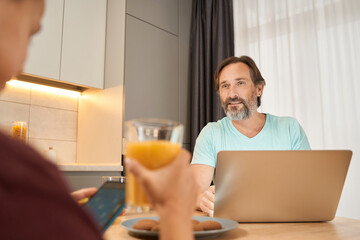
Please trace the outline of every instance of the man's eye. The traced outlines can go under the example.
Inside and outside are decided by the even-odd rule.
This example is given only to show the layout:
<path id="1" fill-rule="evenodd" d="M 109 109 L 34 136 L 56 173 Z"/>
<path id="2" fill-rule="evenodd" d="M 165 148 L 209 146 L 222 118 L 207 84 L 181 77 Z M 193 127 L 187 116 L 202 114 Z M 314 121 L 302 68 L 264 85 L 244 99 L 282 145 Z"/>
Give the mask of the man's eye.
<path id="1" fill-rule="evenodd" d="M 221 88 L 227 88 L 228 86 L 228 84 L 225 84 L 221 85 Z"/>

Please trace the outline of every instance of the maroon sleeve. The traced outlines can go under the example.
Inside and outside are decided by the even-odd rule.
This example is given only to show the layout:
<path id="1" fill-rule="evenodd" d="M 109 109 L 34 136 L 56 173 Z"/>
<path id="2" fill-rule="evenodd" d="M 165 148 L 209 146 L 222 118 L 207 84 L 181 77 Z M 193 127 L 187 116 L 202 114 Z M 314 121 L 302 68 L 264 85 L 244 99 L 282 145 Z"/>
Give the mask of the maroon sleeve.
<path id="1" fill-rule="evenodd" d="M 73 200 L 69 194 L 69 190 L 63 178 L 55 165 L 44 159 L 36 152 L 31 148 L 0 133 L 0 239 L 25 239 L 30 240 L 49 239 L 58 240 L 72 239 L 83 240 L 101 239 L 101 234 L 93 221 L 84 210 Z"/>

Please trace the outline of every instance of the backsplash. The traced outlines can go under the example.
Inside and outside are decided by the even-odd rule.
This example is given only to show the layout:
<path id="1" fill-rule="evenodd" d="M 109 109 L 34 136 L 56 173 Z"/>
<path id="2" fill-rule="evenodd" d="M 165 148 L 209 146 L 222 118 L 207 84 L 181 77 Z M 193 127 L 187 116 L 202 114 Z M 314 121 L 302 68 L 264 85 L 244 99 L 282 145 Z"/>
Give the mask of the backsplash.
<path id="1" fill-rule="evenodd" d="M 39 89 L 6 84 L 6 87 L 0 93 L 0 129 L 5 133 L 12 135 L 12 123 L 15 121 L 27 121 L 28 127 L 27 142 L 42 154 L 51 147 L 56 151 L 56 159 L 57 163 L 76 163 L 77 135 L 78 113 L 78 105 L 79 97 L 75 96 L 69 96 L 61 93 L 53 92 L 49 92 Z"/>

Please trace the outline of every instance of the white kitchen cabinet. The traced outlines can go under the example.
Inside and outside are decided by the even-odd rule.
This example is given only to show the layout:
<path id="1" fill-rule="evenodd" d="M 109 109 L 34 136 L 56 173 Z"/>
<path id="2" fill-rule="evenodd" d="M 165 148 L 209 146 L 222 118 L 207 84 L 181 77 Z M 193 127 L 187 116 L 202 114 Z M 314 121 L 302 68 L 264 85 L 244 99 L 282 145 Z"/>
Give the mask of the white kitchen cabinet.
<path id="1" fill-rule="evenodd" d="M 30 45 L 28 59 L 25 65 L 24 73 L 52 79 L 71 84 L 102 89 L 104 86 L 105 42 L 106 36 L 107 0 L 46 0 L 46 7 L 42 24 L 42 31 L 34 37 Z"/>
<path id="2" fill-rule="evenodd" d="M 63 20 L 63 14 L 64 0 L 47 0 L 46 2 L 44 15 L 42 22 L 41 31 L 31 39 L 27 60 L 24 67 L 24 72 L 26 73 L 59 80 L 60 74 L 61 47 Z"/>
<path id="3" fill-rule="evenodd" d="M 61 61 L 60 80 L 77 84 L 78 85 L 88 86 L 96 88 L 103 88 L 104 84 L 104 71 L 105 49 L 106 25 L 106 14 L 107 0 L 66 0 L 64 8 L 64 20 L 62 44 L 62 54 Z"/>

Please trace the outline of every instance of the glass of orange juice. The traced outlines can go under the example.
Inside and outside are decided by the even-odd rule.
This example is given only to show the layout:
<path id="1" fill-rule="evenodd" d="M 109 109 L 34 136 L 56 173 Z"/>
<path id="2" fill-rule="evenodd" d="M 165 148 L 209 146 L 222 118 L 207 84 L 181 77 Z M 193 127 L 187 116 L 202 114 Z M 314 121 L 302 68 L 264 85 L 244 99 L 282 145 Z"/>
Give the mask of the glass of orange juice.
<path id="1" fill-rule="evenodd" d="M 24 121 L 15 121 L 14 123 L 13 121 L 12 133 L 13 137 L 17 139 L 18 139 L 24 143 L 26 143 L 27 137 L 27 123 Z"/>
<path id="2" fill-rule="evenodd" d="M 149 169 L 157 169 L 165 166 L 175 159 L 180 152 L 183 138 L 183 125 L 174 121 L 159 119 L 136 119 L 125 122 L 126 154 L 125 152 L 126 157 L 134 161 L 137 161 Z M 147 212 L 150 208 L 149 203 L 142 188 L 132 174 L 126 173 L 127 178 L 126 185 L 126 196 L 127 208 L 132 212 Z"/>

